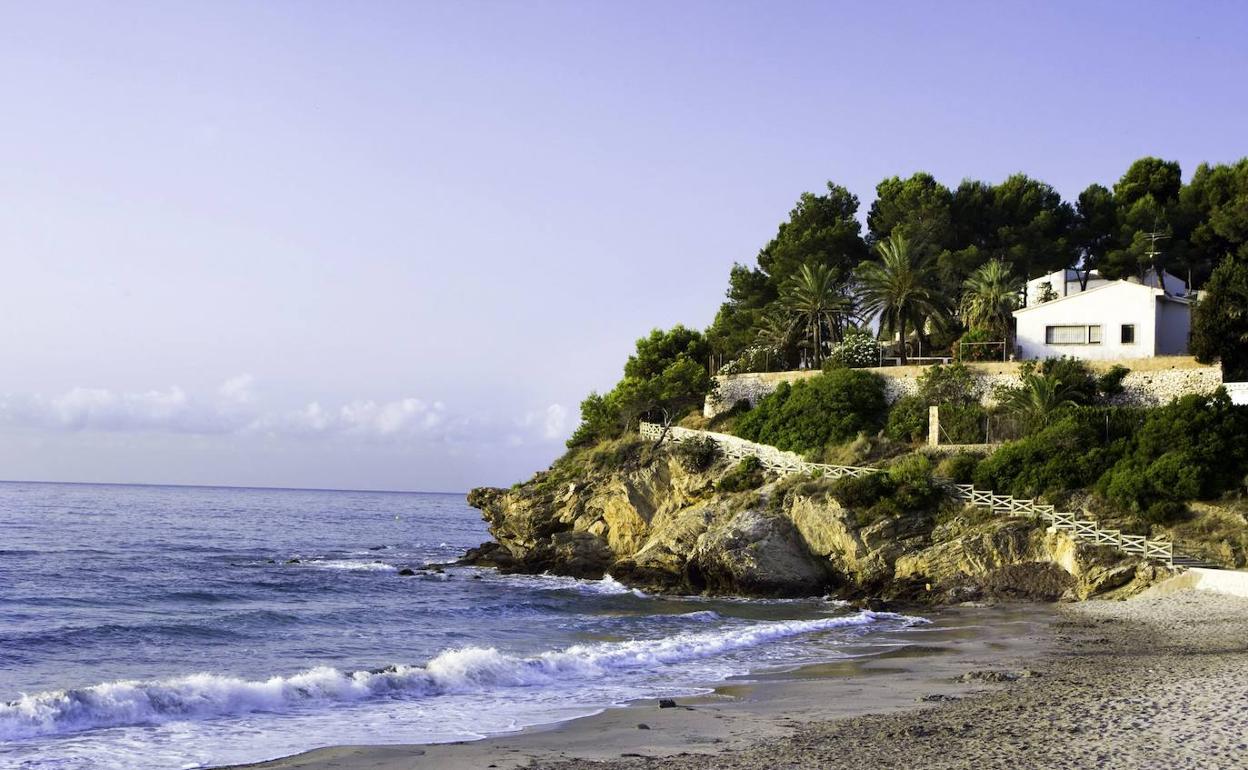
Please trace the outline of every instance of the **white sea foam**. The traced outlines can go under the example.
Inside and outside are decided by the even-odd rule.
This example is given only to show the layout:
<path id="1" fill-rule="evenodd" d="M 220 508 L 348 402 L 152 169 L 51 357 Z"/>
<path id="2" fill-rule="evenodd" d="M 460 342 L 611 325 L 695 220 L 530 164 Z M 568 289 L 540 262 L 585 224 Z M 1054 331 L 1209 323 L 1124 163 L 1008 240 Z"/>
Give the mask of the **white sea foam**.
<path id="1" fill-rule="evenodd" d="M 649 598 L 649 595 L 638 589 L 628 587 L 608 574 L 600 580 L 590 580 L 546 574 L 540 575 L 508 575 L 503 578 L 507 583 L 538 590 L 569 590 L 588 595 L 622 595 L 629 594 L 641 598 Z"/>
<path id="2" fill-rule="evenodd" d="M 397 571 L 397 566 L 378 561 L 360 561 L 337 559 L 322 559 L 306 561 L 306 565 L 315 568 L 348 571 L 381 571 L 388 572 Z"/>
<path id="3" fill-rule="evenodd" d="M 510 655 L 491 648 L 468 648 L 444 651 L 422 666 L 396 666 L 374 671 L 347 672 L 324 666 L 290 676 L 253 680 L 204 673 L 155 681 L 119 681 L 78 689 L 25 695 L 0 707 L 0 741 L 77 732 L 97 728 L 198 720 L 259 712 L 290 712 L 343 703 L 383 699 L 413 699 L 449 694 L 480 693 L 507 687 L 539 687 L 567 681 L 600 679 L 632 670 L 647 670 L 753 647 L 770 641 L 812 633 L 881 622 L 904 626 L 927 621 L 895 614 L 864 611 L 857 614 L 809 620 L 763 622 L 729 629 L 684 633 L 656 639 L 578 645 L 529 657 Z"/>

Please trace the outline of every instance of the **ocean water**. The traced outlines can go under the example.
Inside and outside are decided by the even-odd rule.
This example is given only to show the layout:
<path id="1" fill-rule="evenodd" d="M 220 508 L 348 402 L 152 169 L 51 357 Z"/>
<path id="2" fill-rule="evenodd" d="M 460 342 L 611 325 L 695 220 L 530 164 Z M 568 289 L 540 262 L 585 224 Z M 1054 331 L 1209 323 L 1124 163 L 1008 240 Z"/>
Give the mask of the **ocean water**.
<path id="1" fill-rule="evenodd" d="M 610 580 L 584 581 L 546 576 L 502 576 L 488 570 L 460 568 L 408 577 L 398 571 L 451 560 L 488 538 L 478 512 L 465 505 L 462 495 L 179 487 L 0 483 L 0 768 L 114 769 L 206 767 L 266 759 L 332 744 L 437 742 L 469 739 L 582 716 L 635 698 L 690 695 L 728 677 L 865 654 L 897 643 L 889 635 L 922 620 L 853 610 L 822 599 L 762 602 L 648 596 Z"/>

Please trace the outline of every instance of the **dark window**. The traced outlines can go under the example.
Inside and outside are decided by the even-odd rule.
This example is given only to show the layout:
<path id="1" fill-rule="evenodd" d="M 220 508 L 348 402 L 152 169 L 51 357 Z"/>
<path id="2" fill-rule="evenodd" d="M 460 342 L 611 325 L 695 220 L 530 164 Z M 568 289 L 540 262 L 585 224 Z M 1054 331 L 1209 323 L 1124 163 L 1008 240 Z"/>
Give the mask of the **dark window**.
<path id="1" fill-rule="evenodd" d="M 1133 324 L 1123 324 L 1121 327 L 1121 344 L 1134 344 L 1135 340 L 1135 328 Z"/>

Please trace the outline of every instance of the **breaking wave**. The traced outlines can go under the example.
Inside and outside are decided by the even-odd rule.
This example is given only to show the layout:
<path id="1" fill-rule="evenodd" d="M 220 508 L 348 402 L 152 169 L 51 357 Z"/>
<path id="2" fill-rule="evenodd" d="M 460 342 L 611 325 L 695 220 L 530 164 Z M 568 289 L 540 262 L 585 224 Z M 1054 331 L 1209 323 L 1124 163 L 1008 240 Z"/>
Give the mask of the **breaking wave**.
<path id="1" fill-rule="evenodd" d="M 207 719 L 261 712 L 284 712 L 379 699 L 411 699 L 515 687 L 541 687 L 568 681 L 600 678 L 617 672 L 650 669 L 749 648 L 774 640 L 811 633 L 884 622 L 904 626 L 927 621 L 892 613 L 861 612 L 852 615 L 806 620 L 764 622 L 731 629 L 684 633 L 656 639 L 577 645 L 526 658 L 488 648 L 474 647 L 445 651 L 421 666 L 397 665 L 378 670 L 347 672 L 330 667 L 319 667 L 290 676 L 256 680 L 202 673 L 154 681 L 117 681 L 83 688 L 32 694 L 0 706 L 0 740 L 16 740 L 102 728 Z"/>

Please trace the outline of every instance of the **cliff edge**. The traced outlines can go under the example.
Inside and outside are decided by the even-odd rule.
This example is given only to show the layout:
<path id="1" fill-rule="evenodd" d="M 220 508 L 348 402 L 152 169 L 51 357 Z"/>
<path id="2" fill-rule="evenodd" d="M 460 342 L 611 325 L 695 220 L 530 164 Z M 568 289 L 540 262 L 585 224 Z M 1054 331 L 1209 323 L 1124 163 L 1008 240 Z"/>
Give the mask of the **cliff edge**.
<path id="1" fill-rule="evenodd" d="M 468 495 L 469 504 L 481 510 L 494 540 L 468 552 L 462 563 L 496 567 L 503 572 L 546 573 L 592 579 L 609 575 L 625 584 L 656 592 L 778 597 L 832 594 L 844 598 L 868 597 L 938 603 L 995 598 L 1049 600 L 1131 595 L 1170 573 L 1166 569 L 1111 549 L 1078 542 L 1031 519 L 1002 517 L 956 503 L 935 486 L 879 474 L 877 479 L 828 479 L 799 476 L 778 477 L 752 465 L 711 458 L 698 462 L 674 448 L 628 438 L 565 458 L 527 482 L 508 489 L 477 488 Z"/>

